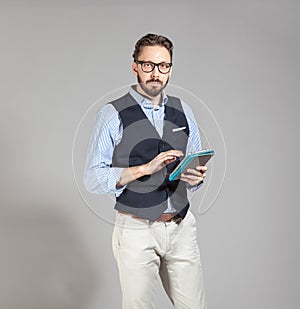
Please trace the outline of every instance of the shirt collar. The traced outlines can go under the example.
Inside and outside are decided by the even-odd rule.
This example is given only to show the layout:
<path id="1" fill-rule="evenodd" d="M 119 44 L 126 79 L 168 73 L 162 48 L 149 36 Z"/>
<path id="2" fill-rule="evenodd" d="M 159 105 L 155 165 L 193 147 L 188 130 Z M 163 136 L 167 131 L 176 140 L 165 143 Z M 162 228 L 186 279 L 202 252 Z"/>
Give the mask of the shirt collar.
<path id="1" fill-rule="evenodd" d="M 147 108 L 153 108 L 153 106 L 149 98 L 145 97 L 138 92 L 136 90 L 136 85 L 134 85 L 130 87 L 129 93 L 136 101 L 140 106 Z M 162 101 L 160 105 L 164 105 L 167 103 L 168 99 L 168 98 L 164 91 L 162 91 L 162 97 L 163 97 Z"/>

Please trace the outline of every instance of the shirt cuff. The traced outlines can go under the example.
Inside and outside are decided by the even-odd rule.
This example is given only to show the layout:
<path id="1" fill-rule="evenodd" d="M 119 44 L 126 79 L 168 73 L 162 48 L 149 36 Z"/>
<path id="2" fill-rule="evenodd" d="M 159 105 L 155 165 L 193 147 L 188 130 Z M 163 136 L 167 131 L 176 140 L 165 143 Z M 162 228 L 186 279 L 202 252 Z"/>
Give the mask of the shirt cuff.
<path id="1" fill-rule="evenodd" d="M 108 185 L 108 188 L 112 188 L 111 189 L 115 194 L 118 198 L 126 187 L 126 185 L 117 188 L 116 186 L 119 181 L 121 177 L 122 171 L 123 173 L 124 168 L 113 167 L 109 169 Z"/>
<path id="2" fill-rule="evenodd" d="M 194 192 L 200 188 L 202 186 L 203 182 L 204 181 L 201 182 L 197 185 L 192 186 L 188 184 L 187 183 L 187 188 L 190 192 Z"/>

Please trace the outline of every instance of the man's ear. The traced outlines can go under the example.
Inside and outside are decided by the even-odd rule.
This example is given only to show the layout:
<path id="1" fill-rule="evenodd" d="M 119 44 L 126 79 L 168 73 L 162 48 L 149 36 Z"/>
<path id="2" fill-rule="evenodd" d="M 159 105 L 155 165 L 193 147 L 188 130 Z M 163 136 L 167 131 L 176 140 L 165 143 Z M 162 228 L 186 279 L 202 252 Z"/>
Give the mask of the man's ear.
<path id="1" fill-rule="evenodd" d="M 137 65 L 134 61 L 132 64 L 132 69 L 135 75 L 137 76 Z"/>

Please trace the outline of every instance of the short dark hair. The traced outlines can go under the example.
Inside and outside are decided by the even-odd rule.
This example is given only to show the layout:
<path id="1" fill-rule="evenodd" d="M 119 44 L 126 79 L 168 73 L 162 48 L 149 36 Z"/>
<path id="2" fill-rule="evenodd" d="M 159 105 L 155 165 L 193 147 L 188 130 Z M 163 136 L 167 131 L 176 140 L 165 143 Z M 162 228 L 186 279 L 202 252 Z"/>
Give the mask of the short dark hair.
<path id="1" fill-rule="evenodd" d="M 137 41 L 135 45 L 135 48 L 132 56 L 136 61 L 141 51 L 144 46 L 160 46 L 165 47 L 168 51 L 170 55 L 172 62 L 173 50 L 173 44 L 170 39 L 164 36 L 150 33 L 148 33 Z"/>

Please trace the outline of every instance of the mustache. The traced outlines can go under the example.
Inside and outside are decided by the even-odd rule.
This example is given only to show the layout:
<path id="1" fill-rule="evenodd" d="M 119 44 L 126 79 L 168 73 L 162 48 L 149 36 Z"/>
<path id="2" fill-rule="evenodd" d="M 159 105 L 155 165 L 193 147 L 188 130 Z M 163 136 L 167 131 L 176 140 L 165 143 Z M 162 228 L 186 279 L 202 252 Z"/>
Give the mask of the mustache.
<path id="1" fill-rule="evenodd" d="M 160 82 L 158 83 L 163 84 L 162 81 L 161 81 L 158 79 L 153 79 L 146 81 L 146 83 L 153 82 Z"/>

